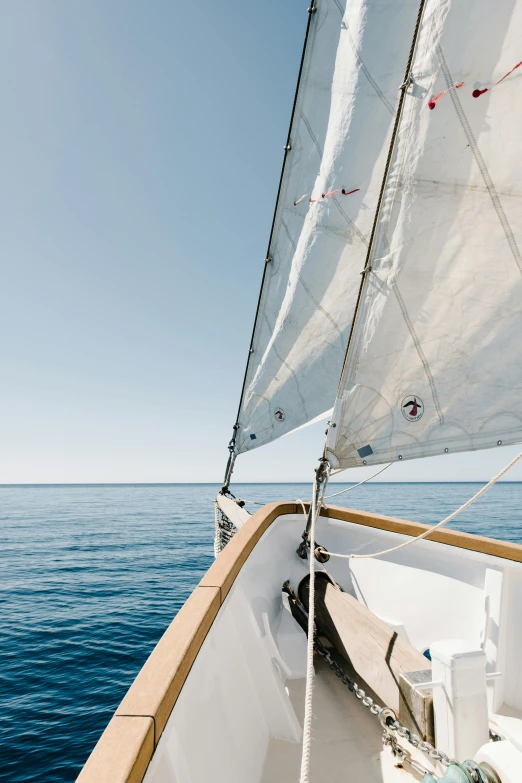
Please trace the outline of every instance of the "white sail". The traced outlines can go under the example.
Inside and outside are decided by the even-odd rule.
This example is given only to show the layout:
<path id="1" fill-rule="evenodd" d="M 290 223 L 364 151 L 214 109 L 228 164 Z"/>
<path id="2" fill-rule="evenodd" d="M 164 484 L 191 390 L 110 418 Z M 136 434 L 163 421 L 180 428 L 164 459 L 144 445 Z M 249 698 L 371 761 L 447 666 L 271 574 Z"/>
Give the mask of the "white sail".
<path id="1" fill-rule="evenodd" d="M 411 71 L 413 79 L 404 104 L 373 251 L 334 412 L 334 424 L 328 435 L 327 454 L 335 468 L 493 447 L 522 441 L 522 200 L 522 160 L 519 122 L 522 118 L 522 2 L 518 0 L 427 0 Z"/>
<path id="2" fill-rule="evenodd" d="M 418 0 L 349 0 L 321 0 L 312 19 L 291 134 L 291 150 L 287 157 L 267 265 L 239 415 L 235 452 L 244 452 L 275 439 L 313 419 L 331 407 L 342 368 L 354 308 L 385 167 L 398 98 L 418 9 Z"/>

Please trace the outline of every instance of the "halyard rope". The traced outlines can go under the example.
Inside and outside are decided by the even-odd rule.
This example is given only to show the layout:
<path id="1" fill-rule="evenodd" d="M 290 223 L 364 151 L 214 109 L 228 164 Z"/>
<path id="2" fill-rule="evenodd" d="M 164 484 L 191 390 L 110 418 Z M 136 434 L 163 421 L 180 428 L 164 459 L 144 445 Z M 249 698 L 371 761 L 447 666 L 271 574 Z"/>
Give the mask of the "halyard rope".
<path id="1" fill-rule="evenodd" d="M 303 724 L 303 739 L 300 778 L 300 783 L 308 783 L 310 771 L 311 735 L 312 710 L 314 678 L 313 654 L 314 650 L 314 635 L 315 631 L 314 624 L 315 580 L 315 558 L 312 551 L 312 544 L 309 558 L 310 568 L 308 625 L 306 682 L 305 699 L 305 708 Z M 310 541 L 315 542 L 315 531 L 317 515 L 317 509 L 315 501 L 312 508 L 312 515 L 310 533 Z"/>
<path id="2" fill-rule="evenodd" d="M 321 547 L 321 551 L 323 551 L 329 555 L 335 557 L 350 559 L 374 558 L 394 552 L 412 544 L 428 536 L 433 532 L 452 520 L 474 503 L 479 498 L 484 494 L 512 467 L 522 458 L 522 451 L 514 458 L 495 476 L 471 498 L 459 508 L 436 525 L 430 527 L 417 537 L 408 540 L 398 545 L 376 553 L 366 554 L 346 554 L 330 552 Z"/>
<path id="3" fill-rule="evenodd" d="M 303 738 L 300 777 L 300 783 L 309 783 L 310 771 L 311 738 L 314 677 L 314 667 L 313 663 L 315 630 L 314 620 L 315 616 L 315 559 L 314 554 L 316 521 L 321 509 L 323 496 L 326 489 L 328 474 L 327 467 L 326 478 L 320 486 L 318 477 L 313 493 L 311 511 L 311 523 L 309 535 L 310 545 L 310 553 L 309 557 L 310 567 L 309 598 L 306 679 L 305 698 L 305 708 L 303 724 Z M 303 503 L 303 511 L 306 511 Z"/>

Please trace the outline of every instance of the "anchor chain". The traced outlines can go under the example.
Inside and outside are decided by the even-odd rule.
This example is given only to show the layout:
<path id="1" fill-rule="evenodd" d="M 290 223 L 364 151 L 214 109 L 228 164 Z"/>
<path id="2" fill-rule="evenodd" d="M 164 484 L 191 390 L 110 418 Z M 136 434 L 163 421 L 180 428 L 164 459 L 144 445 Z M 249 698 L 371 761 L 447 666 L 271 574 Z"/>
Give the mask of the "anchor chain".
<path id="1" fill-rule="evenodd" d="M 438 779 L 412 759 L 407 757 L 405 749 L 401 747 L 392 732 L 420 750 L 432 760 L 440 762 L 443 766 L 450 768 L 441 783 L 451 779 L 452 783 L 501 783 L 496 773 L 489 765 L 468 760 L 461 764 L 419 737 L 401 724 L 397 719 L 395 714 L 391 709 L 382 707 L 375 703 L 373 699 L 350 678 L 332 657 L 329 651 L 315 635 L 314 646 L 317 653 L 322 656 L 336 675 L 373 715 L 377 716 L 383 728 L 383 742 L 385 746 L 389 746 L 400 767 L 406 760 L 420 772 L 426 772 L 421 783 L 437 783 Z"/>
<path id="2" fill-rule="evenodd" d="M 369 708 L 370 712 L 378 718 L 384 730 L 386 738 L 384 743 L 391 746 L 393 753 L 398 757 L 403 756 L 404 752 L 398 745 L 395 738 L 391 732 L 395 732 L 400 737 L 435 761 L 439 761 L 443 765 L 447 767 L 458 763 L 455 759 L 450 758 L 447 754 L 439 750 L 405 727 L 398 721 L 395 714 L 391 709 L 380 706 L 359 687 L 357 683 L 350 678 L 332 657 L 329 651 L 316 636 L 314 647 L 317 653 L 322 656 L 331 669 L 365 707 Z"/>

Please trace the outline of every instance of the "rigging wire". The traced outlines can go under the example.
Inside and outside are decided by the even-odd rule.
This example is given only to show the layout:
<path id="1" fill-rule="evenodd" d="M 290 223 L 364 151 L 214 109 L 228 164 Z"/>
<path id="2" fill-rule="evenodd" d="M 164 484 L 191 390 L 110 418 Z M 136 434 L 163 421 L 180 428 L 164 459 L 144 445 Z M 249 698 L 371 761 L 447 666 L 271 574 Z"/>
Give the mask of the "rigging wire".
<path id="1" fill-rule="evenodd" d="M 376 553 L 366 554 L 347 554 L 331 552 L 320 546 L 320 551 L 333 557 L 351 559 L 376 558 L 394 552 L 412 544 L 428 536 L 441 527 L 452 520 L 465 510 L 484 494 L 512 467 L 522 458 L 522 451 L 514 458 L 495 476 L 472 497 L 451 514 L 434 526 L 431 526 L 421 534 L 398 545 Z"/>
<path id="2" fill-rule="evenodd" d="M 383 472 L 394 463 L 389 463 L 382 468 L 378 471 L 369 477 L 360 482 L 345 489 L 327 496 L 325 496 L 324 501 L 340 495 L 348 492 L 358 487 L 374 478 Z"/>
<path id="3" fill-rule="evenodd" d="M 368 482 L 383 472 L 394 463 L 389 463 L 372 475 L 362 481 L 343 490 L 324 497 L 323 500 L 327 500 L 348 492 Z M 249 505 L 264 506 L 265 502 L 249 501 L 244 502 Z M 303 510 L 303 514 L 307 517 L 307 512 L 305 508 L 304 503 L 300 498 L 295 501 L 300 504 Z"/>
<path id="4" fill-rule="evenodd" d="M 298 101 L 299 91 L 304 70 L 306 57 L 308 53 L 307 45 L 310 37 L 310 32 L 312 25 L 312 20 L 317 10 L 316 0 L 311 0 L 308 10 L 308 16 L 298 75 L 284 152 L 283 160 L 272 221 L 259 294 L 251 337 L 249 350 L 246 364 L 233 434 L 228 448 L 230 452 L 225 474 L 223 490 L 228 490 L 236 456 L 235 447 L 243 399 L 245 393 L 250 365 L 250 361 L 254 352 L 254 339 L 256 334 L 269 263 L 271 259 L 272 242 L 276 225 L 283 185 L 284 176 L 287 169 L 288 157 L 292 147 L 292 134 Z"/>

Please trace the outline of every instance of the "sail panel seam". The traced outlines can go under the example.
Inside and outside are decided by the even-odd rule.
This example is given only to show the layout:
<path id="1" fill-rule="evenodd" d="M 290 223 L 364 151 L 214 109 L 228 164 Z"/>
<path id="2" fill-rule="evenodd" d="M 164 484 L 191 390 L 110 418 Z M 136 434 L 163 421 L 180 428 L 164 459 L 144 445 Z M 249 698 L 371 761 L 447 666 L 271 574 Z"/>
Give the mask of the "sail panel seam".
<path id="1" fill-rule="evenodd" d="M 343 209 L 336 196 L 333 196 L 332 200 L 341 215 L 354 232 L 359 238 L 363 244 L 367 247 L 368 245 L 368 241 L 364 234 L 359 230 L 354 221 L 350 219 Z"/>
<path id="2" fill-rule="evenodd" d="M 319 143 L 315 135 L 312 130 L 311 126 L 308 119 L 302 110 L 300 114 L 301 119 L 307 130 L 317 150 L 319 156 L 322 161 L 323 152 Z"/>
<path id="3" fill-rule="evenodd" d="M 504 232 L 516 264 L 522 275 L 522 257 L 512 230 L 499 198 L 495 186 L 470 126 L 456 90 L 450 90 L 450 97 L 461 125 L 463 129 L 490 196 L 491 200 Z M 454 83 L 441 46 L 437 45 L 436 50 L 445 80 L 449 87 Z"/>
<path id="4" fill-rule="evenodd" d="M 297 272 L 297 277 L 306 292 L 311 300 L 315 305 L 331 323 L 333 327 L 337 330 L 341 339 L 342 348 L 344 346 L 343 335 L 341 329 L 333 318 L 322 306 L 313 295 L 303 279 L 301 274 Z M 297 246 L 291 235 L 285 220 L 282 217 L 281 223 L 294 250 L 294 254 L 295 254 Z"/>
<path id="5" fill-rule="evenodd" d="M 344 20 L 344 12 L 338 0 L 334 0 L 335 4 L 340 12 L 342 21 L 348 36 L 352 50 L 367 80 L 370 84 L 379 98 L 386 107 L 393 117 L 395 110 L 371 75 L 361 56 L 357 47 L 352 37 L 348 24 Z"/>
<path id="6" fill-rule="evenodd" d="M 276 355 L 279 360 L 288 370 L 291 374 L 296 385 L 296 389 L 301 401 L 306 417 L 308 414 L 306 407 L 305 400 L 301 392 L 298 380 L 295 372 L 286 360 L 282 358 L 273 342 L 272 347 Z"/>
<path id="7" fill-rule="evenodd" d="M 400 308 L 405 322 L 409 331 L 422 364 L 430 386 L 432 396 L 439 420 L 440 425 L 444 424 L 444 416 L 440 404 L 433 376 L 430 369 L 429 364 L 422 348 L 420 341 L 417 336 L 398 286 L 398 282 L 395 278 L 390 285 L 394 293 Z"/>

